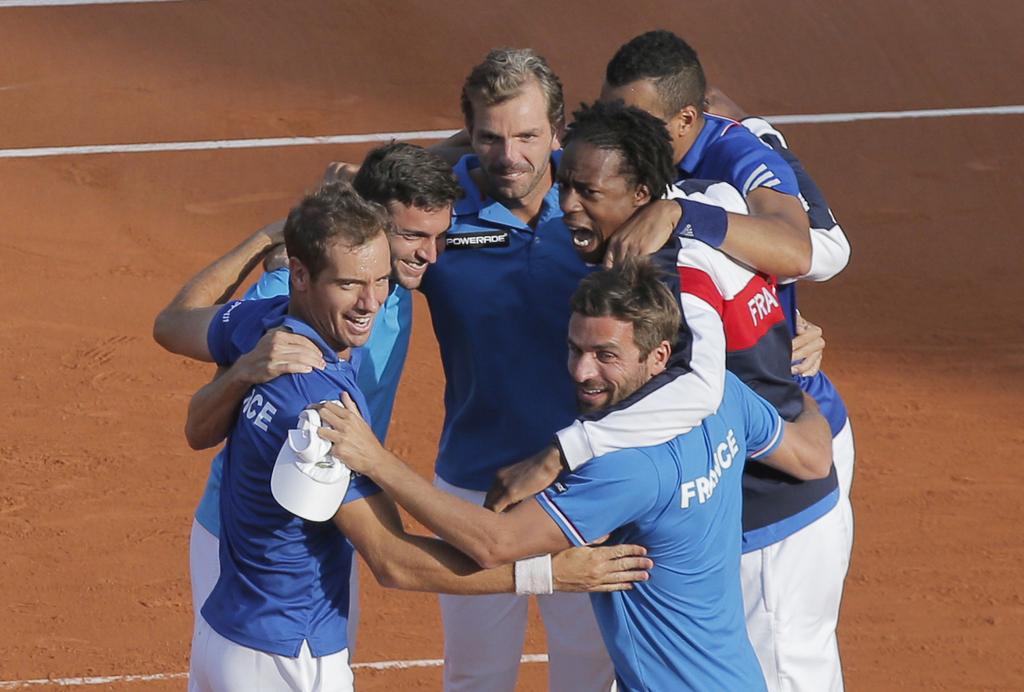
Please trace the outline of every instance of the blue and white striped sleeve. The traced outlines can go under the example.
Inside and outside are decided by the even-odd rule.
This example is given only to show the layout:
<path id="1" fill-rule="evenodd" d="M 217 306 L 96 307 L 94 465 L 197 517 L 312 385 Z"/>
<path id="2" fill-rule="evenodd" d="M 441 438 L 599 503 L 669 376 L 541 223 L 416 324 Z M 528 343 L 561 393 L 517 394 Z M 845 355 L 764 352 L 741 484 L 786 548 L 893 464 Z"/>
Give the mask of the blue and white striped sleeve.
<path id="1" fill-rule="evenodd" d="M 540 506 L 558 526 L 574 546 L 582 546 L 594 542 L 650 511 L 657 503 L 660 485 L 656 469 L 647 455 L 639 450 L 624 450 L 594 460 L 575 472 L 565 475 L 535 497 Z"/>

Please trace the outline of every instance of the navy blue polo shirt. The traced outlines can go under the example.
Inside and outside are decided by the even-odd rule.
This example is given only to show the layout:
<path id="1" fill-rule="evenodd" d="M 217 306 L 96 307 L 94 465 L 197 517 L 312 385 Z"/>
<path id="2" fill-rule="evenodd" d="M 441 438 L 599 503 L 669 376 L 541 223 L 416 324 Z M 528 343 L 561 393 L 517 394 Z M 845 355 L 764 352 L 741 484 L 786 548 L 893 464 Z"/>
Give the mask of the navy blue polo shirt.
<path id="1" fill-rule="evenodd" d="M 294 658 L 306 640 L 313 656 L 325 656 L 345 649 L 353 548 L 332 522 L 309 522 L 283 509 L 271 495 L 270 481 L 276 458 L 300 412 L 311 403 L 339 399 L 343 391 L 350 394 L 365 417 L 369 411 L 356 383 L 356 374 L 350 363 L 341 359 L 307 323 L 287 315 L 288 297 L 263 300 L 226 303 L 210 323 L 208 337 L 209 350 L 218 364 L 227 365 L 250 350 L 265 332 L 280 325 L 312 340 L 323 352 L 326 368 L 309 373 L 284 375 L 252 388 L 243 400 L 237 421 L 228 437 L 221 490 L 220 576 L 201 613 L 215 631 L 238 645 Z M 353 477 L 343 502 L 347 503 L 380 492 L 366 477 Z"/>
<path id="2" fill-rule="evenodd" d="M 533 229 L 501 204 L 488 198 L 473 181 L 471 171 L 480 167 L 478 158 L 470 154 L 459 161 L 454 170 L 466 195 L 456 203 L 444 253 L 427 272 L 421 288 L 427 299 L 446 377 L 444 421 L 435 472 L 451 485 L 481 491 L 489 489 L 497 469 L 527 457 L 551 443 L 555 432 L 573 422 L 576 412 L 574 388 L 566 366 L 568 324 L 571 313 L 569 299 L 581 279 L 591 271 L 573 247 L 559 207 L 558 190 L 553 186 L 546 196 Z M 557 166 L 557 153 L 550 164 Z"/>

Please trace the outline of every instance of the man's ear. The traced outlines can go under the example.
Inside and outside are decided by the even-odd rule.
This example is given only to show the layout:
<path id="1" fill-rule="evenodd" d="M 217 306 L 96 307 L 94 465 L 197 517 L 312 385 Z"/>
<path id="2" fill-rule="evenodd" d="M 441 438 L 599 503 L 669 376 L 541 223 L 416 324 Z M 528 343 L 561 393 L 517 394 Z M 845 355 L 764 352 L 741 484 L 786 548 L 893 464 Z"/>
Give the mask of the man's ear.
<path id="1" fill-rule="evenodd" d="M 700 113 L 696 107 L 692 105 L 687 105 L 677 112 L 672 118 L 670 122 L 670 129 L 673 136 L 676 140 L 688 134 L 697 123 L 700 117 Z"/>
<path id="2" fill-rule="evenodd" d="M 307 268 L 301 261 L 294 257 L 289 257 L 288 263 L 290 275 L 290 287 L 292 291 L 304 292 L 308 290 L 311 283 L 311 278 Z"/>
<path id="3" fill-rule="evenodd" d="M 672 352 L 671 344 L 666 340 L 664 340 L 654 348 L 648 356 L 648 365 L 652 376 L 659 374 L 665 370 Z"/>
<path id="4" fill-rule="evenodd" d="M 561 123 L 553 128 L 553 138 L 551 147 L 551 151 L 554 152 L 562 148 L 562 140 L 564 137 L 565 131 L 565 127 L 564 123 Z"/>
<path id="5" fill-rule="evenodd" d="M 644 184 L 639 184 L 634 192 L 634 198 L 633 203 L 635 207 L 639 208 L 647 204 L 651 201 L 652 197 L 650 189 Z"/>

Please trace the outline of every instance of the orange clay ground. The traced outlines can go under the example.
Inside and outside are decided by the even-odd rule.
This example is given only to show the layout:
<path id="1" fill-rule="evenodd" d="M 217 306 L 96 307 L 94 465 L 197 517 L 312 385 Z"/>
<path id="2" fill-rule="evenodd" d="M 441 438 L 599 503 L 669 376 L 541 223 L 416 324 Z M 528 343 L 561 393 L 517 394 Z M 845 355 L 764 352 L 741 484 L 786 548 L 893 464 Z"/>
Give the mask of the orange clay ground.
<path id="1" fill-rule="evenodd" d="M 0 458 L 0 680 L 185 672 L 192 620 L 187 571 L 187 535 L 212 453 L 191 453 L 181 433 L 188 396 L 211 375 L 211 368 L 163 353 L 150 339 L 151 319 L 188 277 L 254 228 L 284 213 L 332 159 L 359 160 L 367 145 L 0 159 L 0 290 L 2 294 Z M 979 4 L 949 0 L 863 3 L 788 1 L 562 3 L 345 3 L 323 2 L 190 2 L 92 7 L 0 9 L 0 148 L 445 129 L 459 127 L 458 92 L 465 73 L 491 46 L 531 45 L 547 56 L 566 84 L 568 104 L 595 98 L 605 63 L 619 44 L 650 27 L 671 28 L 696 44 L 713 82 L 753 111 L 776 114 L 880 111 L 1024 103 L 1024 54 L 1018 49 L 1024 6 L 1008 0 Z M 827 193 L 855 248 L 849 269 L 833 282 L 801 291 L 804 314 L 824 327 L 828 343 L 825 365 L 849 404 L 859 448 L 853 499 L 858 527 L 839 633 L 850 690 L 1024 690 L 1024 586 L 1021 530 L 1024 483 L 1024 321 L 1021 317 L 1024 117 L 995 116 L 789 126 L 789 141 Z M 438 658 L 443 650 L 435 598 L 381 590 L 364 571 L 363 619 L 356 661 Z M 418 300 L 415 332 L 389 443 L 428 475 L 440 425 L 442 378 L 425 305 Z M 357 673 L 359 690 L 439 689 L 439 668 Z M 523 665 L 521 690 L 546 688 L 544 664 Z M 113 684 L 116 689 L 183 689 L 183 679 Z M 543 652 L 543 633 L 534 621 L 526 651 Z"/>

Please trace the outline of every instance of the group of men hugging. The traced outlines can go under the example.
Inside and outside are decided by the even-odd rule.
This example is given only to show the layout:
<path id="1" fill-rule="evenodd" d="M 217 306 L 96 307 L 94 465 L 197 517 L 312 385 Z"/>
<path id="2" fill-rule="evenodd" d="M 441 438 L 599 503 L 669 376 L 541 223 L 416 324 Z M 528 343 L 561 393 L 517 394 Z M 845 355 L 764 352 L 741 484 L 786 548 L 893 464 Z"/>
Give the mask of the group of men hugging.
<path id="1" fill-rule="evenodd" d="M 796 280 L 826 280 L 844 268 L 850 248 L 820 191 L 770 123 L 750 116 L 707 83 L 694 49 L 670 31 L 651 31 L 626 42 L 609 62 L 599 100 L 565 117 L 561 83 L 542 56 L 529 49 L 495 49 L 467 75 L 461 94 L 465 131 L 432 149 L 397 142 L 372 150 L 358 168 L 332 165 L 324 182 L 280 221 L 262 228 L 190 280 L 155 320 L 154 338 L 170 351 L 217 364 L 217 374 L 190 401 L 185 435 L 196 450 L 227 443 L 217 456 L 192 531 L 190 550 L 195 617 L 190 690 L 349 690 L 358 590 L 353 552 L 358 552 L 383 586 L 440 593 L 445 642 L 444 688 L 450 692 L 513 691 L 523 646 L 528 594 L 535 594 L 547 632 L 550 690 L 561 692 L 624 690 L 842 690 L 843 682 L 835 630 L 853 537 L 849 494 L 854 462 L 853 440 L 843 401 L 819 367 L 824 340 L 796 311 Z M 413 289 L 426 296 L 446 376 L 444 425 L 431 484 L 383 446 L 412 327 Z M 226 301 L 261 260 L 266 270 L 242 301 Z M 435 534 L 433 538 L 405 532 L 398 504 Z"/>

